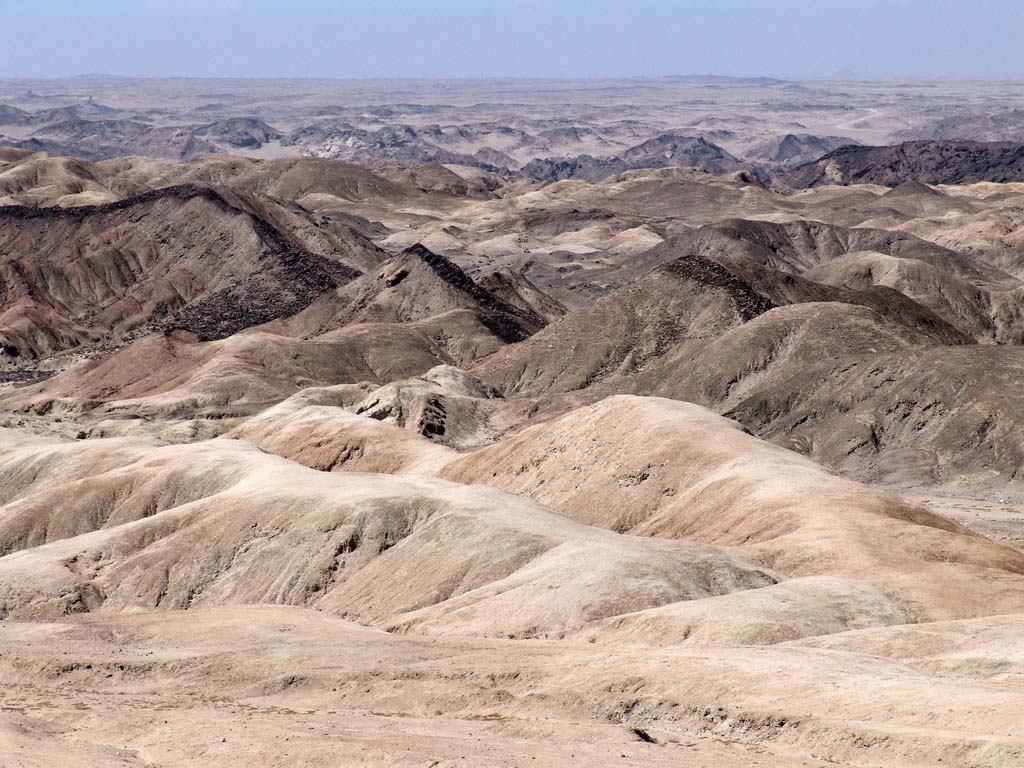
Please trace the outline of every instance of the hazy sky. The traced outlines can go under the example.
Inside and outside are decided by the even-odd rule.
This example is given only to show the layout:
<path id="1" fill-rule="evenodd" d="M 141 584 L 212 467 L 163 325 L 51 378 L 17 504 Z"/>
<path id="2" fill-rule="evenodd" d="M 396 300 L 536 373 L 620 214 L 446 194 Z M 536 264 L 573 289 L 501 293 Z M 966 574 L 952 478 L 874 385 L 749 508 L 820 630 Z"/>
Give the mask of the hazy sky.
<path id="1" fill-rule="evenodd" d="M 624 76 L 708 73 L 734 75 L 827 76 L 844 68 L 868 76 L 1024 76 L 1024 0 L 359 0 L 0 0 L 0 77 L 60 76 L 85 73 L 202 76 L 322 76 L 327 77 Z"/>

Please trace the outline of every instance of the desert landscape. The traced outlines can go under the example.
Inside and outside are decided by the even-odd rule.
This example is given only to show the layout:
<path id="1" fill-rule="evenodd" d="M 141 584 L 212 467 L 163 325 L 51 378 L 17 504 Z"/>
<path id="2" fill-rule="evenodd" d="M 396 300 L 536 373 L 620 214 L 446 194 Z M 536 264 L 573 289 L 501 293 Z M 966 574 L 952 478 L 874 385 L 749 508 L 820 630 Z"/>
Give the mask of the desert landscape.
<path id="1" fill-rule="evenodd" d="M 0 762 L 3 768 L 237 766 L 579 766 L 1012 768 L 1024 764 L 1024 97 L 1015 80 L 811 80 L 694 76 L 649 79 L 394 81 L 79 78 L 0 80 Z"/>

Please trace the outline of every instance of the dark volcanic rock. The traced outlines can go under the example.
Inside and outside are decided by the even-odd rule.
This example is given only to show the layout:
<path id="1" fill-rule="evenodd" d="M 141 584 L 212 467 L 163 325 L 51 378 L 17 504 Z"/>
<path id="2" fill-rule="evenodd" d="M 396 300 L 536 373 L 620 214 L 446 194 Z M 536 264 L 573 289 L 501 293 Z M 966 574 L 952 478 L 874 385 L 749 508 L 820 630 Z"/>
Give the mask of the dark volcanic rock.
<path id="1" fill-rule="evenodd" d="M 794 134 L 790 133 L 758 145 L 747 151 L 744 156 L 779 169 L 793 168 L 814 161 L 831 152 L 842 147 L 860 145 L 857 141 L 848 137 L 832 136 L 818 136 L 807 134 Z"/>
<path id="2" fill-rule="evenodd" d="M 670 132 L 656 137 L 624 151 L 622 155 L 609 158 L 596 158 L 585 154 L 570 158 L 534 159 L 519 170 L 522 175 L 542 181 L 554 181 L 568 179 L 578 179 L 588 181 L 598 181 L 626 171 L 644 168 L 677 167 L 688 167 L 720 175 L 742 170 L 747 166 L 720 147 L 700 137 L 686 136 Z"/>
<path id="3" fill-rule="evenodd" d="M 864 146 L 844 147 L 828 154 L 816 161 L 799 167 L 779 177 L 777 181 L 783 188 L 800 189 L 830 184 L 848 184 L 867 183 L 895 187 L 909 181 L 931 184 L 965 184 L 985 181 L 996 182 L 1024 181 L 1024 143 L 983 143 L 967 141 L 916 141 L 897 145 L 880 147 Z"/>
<path id="4" fill-rule="evenodd" d="M 215 142 L 235 148 L 256 149 L 269 141 L 280 139 L 283 135 L 266 123 L 256 118 L 230 118 L 211 123 L 196 130 L 196 135 Z"/>
<path id="5" fill-rule="evenodd" d="M 4 104 L 0 104 L 0 125 L 29 125 L 32 121 L 32 115 L 28 112 L 19 108 Z"/>

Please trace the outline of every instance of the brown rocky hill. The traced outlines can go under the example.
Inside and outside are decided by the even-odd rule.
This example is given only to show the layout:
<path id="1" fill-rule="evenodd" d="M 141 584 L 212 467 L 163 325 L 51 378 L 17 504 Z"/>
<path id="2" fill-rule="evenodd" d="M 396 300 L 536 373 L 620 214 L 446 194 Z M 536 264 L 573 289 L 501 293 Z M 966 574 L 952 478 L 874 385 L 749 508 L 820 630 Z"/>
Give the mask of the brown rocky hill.
<path id="1" fill-rule="evenodd" d="M 360 165 L 316 158 L 297 157 L 261 160 L 223 154 L 207 155 L 182 163 L 139 156 L 116 158 L 95 163 L 75 157 L 58 157 L 46 152 L 0 147 L 0 202 L 33 206 L 61 206 L 113 201 L 161 188 L 189 184 L 232 189 L 278 200 L 306 203 L 310 211 L 333 202 L 378 202 L 387 205 L 435 200 L 449 203 L 458 198 L 488 198 L 492 193 L 487 177 L 466 179 L 441 166 Z"/>
<path id="2" fill-rule="evenodd" d="M 271 327 L 291 335 L 312 336 L 340 327 L 365 322 L 397 323 L 421 320 L 454 310 L 471 309 L 495 335 L 508 342 L 520 341 L 543 327 L 547 320 L 529 306 L 509 303 L 479 285 L 454 263 L 417 243 L 382 264 L 378 270 L 368 273 L 321 297 L 300 313 Z"/>
<path id="3" fill-rule="evenodd" d="M 893 290 L 876 286 L 866 291 L 840 290 L 759 266 L 751 261 L 714 261 L 685 255 L 597 302 L 553 323 L 529 340 L 498 351 L 473 370 L 508 395 L 543 399 L 547 414 L 615 392 L 657 395 L 699 403 L 738 420 L 754 433 L 785 444 L 860 477 L 917 483 L 937 478 L 985 483 L 1015 477 L 1023 450 L 1015 433 L 1021 426 L 1017 389 L 1010 385 L 1020 368 L 1020 348 L 979 346 L 925 308 Z"/>
<path id="4" fill-rule="evenodd" d="M 381 384 L 419 374 L 439 364 L 468 367 L 510 343 L 524 339 L 544 326 L 547 321 L 524 301 L 522 307 L 506 302 L 479 285 L 448 260 L 418 245 L 382 263 L 373 273 L 365 274 L 337 288 L 325 289 L 295 315 L 248 326 L 246 331 L 224 338 L 196 333 L 189 321 L 193 316 L 196 325 L 218 316 L 207 299 L 198 303 L 195 316 L 181 311 L 165 324 L 168 331 L 136 340 L 105 359 L 88 360 L 47 380 L 7 393 L 7 406 L 34 411 L 86 409 L 109 415 L 164 416 L 249 414 L 305 387 L 364 382 Z M 548 308 L 554 305 L 535 289 L 533 299 Z M 269 281 L 281 276 L 260 274 Z"/>
<path id="5" fill-rule="evenodd" d="M 359 272 L 353 265 L 380 258 L 375 247 L 355 232 L 309 247 L 302 239 L 278 224 L 287 216 L 269 202 L 221 190 L 189 185 L 161 189 L 108 204 L 67 209 L 0 208 L 0 248 L 4 341 L 21 356 L 32 357 L 118 338 L 156 326 L 181 327 L 207 338 L 221 338 L 244 328 L 299 311 L 324 292 L 352 280 Z"/>
<path id="6" fill-rule="evenodd" d="M 930 312 L 894 291 L 882 288 L 859 292 L 837 289 L 759 266 L 751 261 L 718 261 L 686 253 L 670 240 L 658 248 L 660 253 L 670 252 L 676 256 L 643 277 L 550 325 L 526 342 L 507 348 L 482 364 L 482 375 L 508 392 L 532 394 L 582 389 L 601 381 L 634 374 L 681 349 L 704 347 L 710 341 L 779 306 L 808 303 L 838 303 L 841 313 L 851 313 L 857 303 L 871 309 L 868 313 L 885 333 L 881 338 L 905 338 L 908 343 L 957 344 L 967 338 Z"/>
<path id="7" fill-rule="evenodd" d="M 812 221 L 777 223 L 740 220 L 728 220 L 684 233 L 641 255 L 637 260 L 654 266 L 683 252 L 727 262 L 743 269 L 750 263 L 841 288 L 864 291 L 876 286 L 890 287 L 934 313 L 963 334 L 976 340 L 1016 343 L 1024 336 L 1024 326 L 1020 322 L 1020 280 L 972 254 L 955 251 L 906 233 L 862 227 L 849 228 Z"/>

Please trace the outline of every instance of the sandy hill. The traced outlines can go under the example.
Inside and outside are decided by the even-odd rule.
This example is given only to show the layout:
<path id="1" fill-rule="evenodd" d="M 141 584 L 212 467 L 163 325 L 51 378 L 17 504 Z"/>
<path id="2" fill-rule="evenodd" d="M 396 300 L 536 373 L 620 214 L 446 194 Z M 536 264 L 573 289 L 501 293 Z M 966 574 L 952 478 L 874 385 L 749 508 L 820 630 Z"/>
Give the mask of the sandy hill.
<path id="1" fill-rule="evenodd" d="M 213 155 L 184 164 L 156 162 L 147 158 L 125 158 L 97 164 L 120 184 L 131 183 L 154 187 L 185 183 L 202 183 L 223 185 L 269 197 L 305 203 L 312 209 L 333 201 L 379 201 L 386 203 L 425 201 L 434 196 L 447 200 L 459 196 L 490 196 L 485 180 L 466 179 L 440 166 L 411 167 L 381 164 L 369 166 L 312 158 L 295 157 L 261 161 L 225 155 Z"/>
<path id="2" fill-rule="evenodd" d="M 318 285 L 316 293 L 297 313 L 280 301 L 299 281 L 261 266 L 254 276 L 265 288 L 274 314 L 291 316 L 276 320 L 257 314 L 260 293 L 250 289 L 237 304 L 245 313 L 231 311 L 235 294 L 226 289 L 183 308 L 164 321 L 162 331 L 135 341 L 108 357 L 95 356 L 46 381 L 15 390 L 6 397 L 8 407 L 36 412 L 85 410 L 104 415 L 243 415 L 278 401 L 304 387 L 363 382 L 382 384 L 419 374 L 439 364 L 468 367 L 508 343 L 522 340 L 546 324 L 545 318 L 531 307 L 554 315 L 561 308 L 524 279 L 507 279 L 498 283 L 517 304 L 509 303 L 476 283 L 456 265 L 418 245 L 380 264 L 376 269 L 335 289 Z M 222 339 L 218 319 L 248 331 Z"/>
<path id="3" fill-rule="evenodd" d="M 548 322 L 565 315 L 568 310 L 563 304 L 540 289 L 522 273 L 507 269 L 500 269 L 482 275 L 477 281 L 480 286 L 499 299 L 524 311 L 532 313 Z"/>
<path id="4" fill-rule="evenodd" d="M 531 401 L 505 400 L 496 389 L 479 378 L 453 366 L 442 364 L 418 374 L 377 385 L 367 382 L 302 389 L 275 406 L 242 423 L 229 434 L 253 442 L 264 449 L 316 468 L 337 470 L 363 466 L 370 457 L 391 456 L 387 471 L 423 471 L 422 466 L 435 466 L 440 459 L 451 460 L 453 448 L 464 452 L 493 442 L 501 436 L 535 415 Z M 321 436 L 314 440 L 307 439 L 306 430 L 313 430 Z M 418 462 L 416 450 L 424 451 L 424 462 Z M 304 456 L 317 456 L 312 465 Z M 411 434 L 430 442 L 411 439 Z"/>
<path id="5" fill-rule="evenodd" d="M 974 582 L 954 573 L 958 561 L 968 567 L 985 562 L 997 563 L 1011 574 L 1003 596 L 1011 600 L 1013 580 L 1024 577 L 1024 559 L 1018 551 L 968 536 L 946 520 L 889 495 L 829 475 L 811 461 L 757 440 L 736 425 L 691 404 L 648 398 L 616 397 L 527 429 L 510 438 L 451 462 L 442 471 L 443 476 L 465 482 L 483 482 L 531 498 L 582 522 L 634 535 L 679 538 L 735 547 L 745 558 L 795 577 L 827 577 L 860 581 L 887 598 L 855 611 L 861 620 L 876 611 L 883 616 L 918 590 L 922 591 L 902 605 L 943 606 L 931 618 L 951 618 L 973 610 L 974 598 L 992 585 L 985 576 Z M 904 581 L 908 561 L 923 556 L 922 542 L 931 540 L 946 553 L 933 575 Z M 680 608 L 689 620 L 715 621 L 712 615 Z M 628 453 L 621 449 L 639 433 L 644 442 Z M 696 626 L 674 629 L 672 637 L 690 637 Z M 891 536 L 888 546 L 879 548 L 878 541 Z M 700 627 L 709 636 L 717 631 L 712 627 Z M 924 554 L 920 568 L 931 569 Z M 834 582 L 826 591 L 845 589 Z"/>
<path id="6" fill-rule="evenodd" d="M 193 416 L 212 418 L 247 415 L 280 401 L 303 387 L 365 382 L 381 384 L 422 373 L 439 364 L 469 366 L 505 344 L 471 311 L 461 310 L 409 323 L 364 323 L 348 326 L 306 340 L 257 330 L 203 343 L 194 334 L 178 331 L 148 335 L 106 357 L 86 360 L 51 378 L 18 387 L 6 394 L 5 407 L 37 413 L 90 412 L 94 414 L 174 418 Z"/>
<path id="7" fill-rule="evenodd" d="M 776 580 L 769 571 L 743 563 L 712 546 L 627 537 L 576 523 L 530 502 L 495 491 L 425 478 L 316 472 L 233 441 L 165 447 L 98 440 L 85 451 L 73 443 L 71 463 L 64 445 L 26 445 L 34 477 L 11 462 L 2 540 L 3 601 L 8 616 L 58 616 L 79 610 L 105 611 L 135 608 L 185 608 L 239 601 L 311 605 L 369 623 L 412 625 L 426 620 L 419 613 L 439 605 L 457 623 L 473 615 L 487 618 L 475 630 L 481 634 L 528 635 L 556 631 L 627 610 L 769 584 Z M 47 473 L 60 473 L 62 484 L 46 483 Z M 593 567 L 578 569 L 582 557 Z"/>
<path id="8" fill-rule="evenodd" d="M 705 257 L 735 259 L 749 259 L 768 267 L 793 274 L 799 274 L 851 252 L 876 251 L 893 257 L 922 261 L 953 275 L 983 287 L 1016 285 L 1016 278 L 971 255 L 957 252 L 906 233 L 872 229 L 864 227 L 849 228 L 813 221 L 778 223 L 732 219 L 702 227 L 677 237 L 675 248 L 685 248 Z"/>
<path id="9" fill-rule="evenodd" d="M 804 276 L 818 282 L 859 290 L 878 285 L 888 286 L 930 309 L 949 323 L 978 340 L 1020 345 L 1024 339 L 1024 328 L 1021 324 L 1023 289 L 996 291 L 984 289 L 958 275 L 956 271 L 913 258 L 899 258 L 872 251 L 849 253 L 824 265 L 805 271 Z"/>
<path id="10" fill-rule="evenodd" d="M 52 205 L 100 203 L 110 202 L 119 198 L 104 183 L 102 175 L 93 164 L 77 158 L 52 157 L 25 151 L 4 149 L 0 155 L 0 202 L 6 205 Z"/>
<path id="11" fill-rule="evenodd" d="M 1013 765 L 1021 747 L 1010 714 L 1017 701 L 1015 638 L 1020 608 L 1023 556 L 890 494 L 835 477 L 803 457 L 758 441 L 734 424 L 693 405 L 651 398 L 613 397 L 461 457 L 399 427 L 348 411 L 356 391 L 313 389 L 251 420 L 233 437 L 174 447 L 149 439 L 58 441 L 5 434 L 0 451 L 0 607 L 0 647 L 14 660 L 5 688 L 12 704 L 32 712 L 41 686 L 58 685 L 81 700 L 73 733 L 52 729 L 39 717 L 5 716 L 3 750 L 46 758 L 72 743 L 84 766 L 125 764 L 105 733 L 167 756 L 202 741 L 221 747 L 241 739 L 282 761 L 321 759 L 342 720 L 349 736 L 330 758 L 359 765 L 400 744 L 411 756 L 458 748 L 487 760 L 510 749 L 535 754 L 531 717 L 549 717 L 545 733 L 583 729 L 602 751 L 613 746 L 623 763 L 675 764 L 677 734 L 696 734 L 707 766 L 797 766 L 808 748 L 833 760 L 870 758 L 881 765 L 906 762 Z M 277 739 L 278 718 L 291 711 L 307 725 L 299 746 Z M 471 381 L 439 370 L 434 383 L 482 400 L 490 394 Z M 540 755 L 552 765 L 577 764 L 582 747 L 565 731 L 574 752 Z M 75 706 L 57 698 L 47 717 L 70 718 Z M 422 738 L 443 721 L 451 742 Z M 114 700 L 130 693 L 130 713 Z M 950 713 L 950 700 L 973 703 Z M 764 743 L 753 756 L 742 745 Z"/>
<path id="12" fill-rule="evenodd" d="M 309 210 L 356 201 L 388 204 L 432 201 L 450 204 L 459 197 L 486 198 L 492 195 L 487 177 L 467 179 L 442 166 L 360 165 L 321 159 L 297 157 L 263 160 L 220 154 L 207 154 L 182 163 L 143 156 L 120 157 L 93 163 L 81 158 L 55 157 L 59 153 L 0 147 L 0 202 L 27 205 L 75 205 L 116 200 L 155 189 L 186 184 L 225 187 L 270 198 L 305 203 Z"/>
<path id="13" fill-rule="evenodd" d="M 230 438 L 170 447 L 135 438 L 71 442 L 7 439 L 0 467 L 4 482 L 0 571 L 7 574 L 2 600 L 8 615 L 27 617 L 131 608 L 185 608 L 239 601 L 313 605 L 368 622 L 438 633 L 531 634 L 582 630 L 591 622 L 677 603 L 679 625 L 670 631 L 684 637 L 720 609 L 736 635 L 706 628 L 700 636 L 718 643 L 776 642 L 804 635 L 809 615 L 823 618 L 816 632 L 1020 611 L 1024 556 L 898 498 L 829 475 L 812 462 L 746 434 L 736 425 L 693 405 L 655 399 L 614 397 L 461 457 L 405 430 L 329 405 L 280 406 L 234 434 L 332 472 L 317 472 Z M 767 599 L 758 615 L 734 613 L 727 594 L 793 580 L 787 594 L 799 597 L 807 612 L 796 627 L 793 612 Z M 620 452 L 623 440 L 639 431 L 649 437 L 644 448 L 627 457 Z M 328 428 L 322 435 L 300 429 L 320 408 Z M 843 623 L 829 613 L 837 599 L 858 614 Z M 348 445 L 325 465 L 324 438 Z M 517 492 L 505 495 L 467 482 L 484 483 Z M 438 473 L 458 483 L 427 479 L 423 473 Z M 403 476 L 363 473 L 401 470 Z M 199 555 L 197 541 L 211 542 Z"/>

